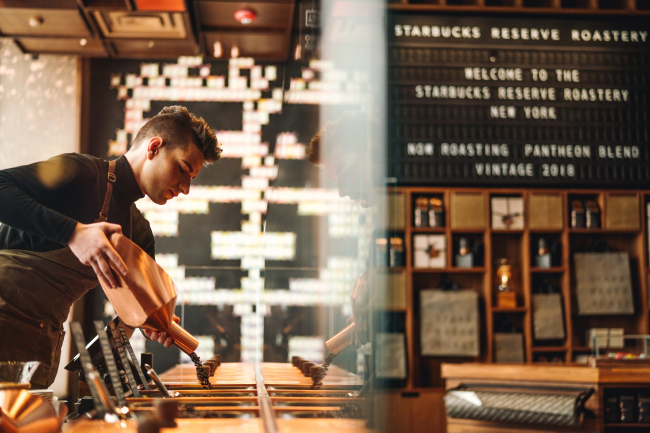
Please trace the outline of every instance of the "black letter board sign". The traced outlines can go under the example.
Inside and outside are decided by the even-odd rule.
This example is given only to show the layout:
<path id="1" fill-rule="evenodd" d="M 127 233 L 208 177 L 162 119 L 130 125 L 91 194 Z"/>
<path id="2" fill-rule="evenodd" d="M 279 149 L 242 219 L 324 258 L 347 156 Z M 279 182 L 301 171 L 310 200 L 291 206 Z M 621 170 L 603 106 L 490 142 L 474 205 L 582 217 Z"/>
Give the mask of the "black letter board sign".
<path id="1" fill-rule="evenodd" d="M 648 106 L 650 83 L 650 23 L 627 19 L 588 21 L 558 18 L 551 19 L 451 16 L 393 13 L 389 21 L 389 176 L 402 185 L 427 184 L 543 186 L 552 185 L 635 188 L 650 186 L 650 119 Z"/>

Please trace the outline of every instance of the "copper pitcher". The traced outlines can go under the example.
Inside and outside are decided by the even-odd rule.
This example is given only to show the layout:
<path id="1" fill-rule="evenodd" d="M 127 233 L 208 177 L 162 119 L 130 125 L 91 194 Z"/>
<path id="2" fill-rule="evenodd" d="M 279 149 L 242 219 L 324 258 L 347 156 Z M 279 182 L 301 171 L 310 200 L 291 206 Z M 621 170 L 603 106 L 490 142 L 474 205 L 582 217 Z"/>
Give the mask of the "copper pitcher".
<path id="1" fill-rule="evenodd" d="M 173 338 L 174 344 L 187 354 L 194 352 L 198 346 L 198 342 L 195 338 L 172 319 L 176 305 L 177 293 L 176 287 L 169 275 L 146 253 L 134 243 L 123 235 L 116 233 L 109 238 L 111 243 L 128 268 L 128 274 L 125 279 L 119 272 L 114 272 L 118 287 L 113 289 L 102 284 L 103 290 L 117 313 L 126 325 L 154 331 L 163 331 Z"/>
<path id="2" fill-rule="evenodd" d="M 331 338 L 324 343 L 332 355 L 337 355 L 342 352 L 349 346 L 353 343 L 354 339 L 354 334 L 356 330 L 356 326 L 355 323 L 350 323 L 347 327 Z"/>
<path id="3" fill-rule="evenodd" d="M 60 431 L 60 426 L 65 413 L 61 419 L 57 416 L 56 411 L 51 402 L 44 399 L 40 396 L 33 394 L 26 390 L 5 390 L 0 392 L 0 432 L 7 433 L 54 433 Z"/>

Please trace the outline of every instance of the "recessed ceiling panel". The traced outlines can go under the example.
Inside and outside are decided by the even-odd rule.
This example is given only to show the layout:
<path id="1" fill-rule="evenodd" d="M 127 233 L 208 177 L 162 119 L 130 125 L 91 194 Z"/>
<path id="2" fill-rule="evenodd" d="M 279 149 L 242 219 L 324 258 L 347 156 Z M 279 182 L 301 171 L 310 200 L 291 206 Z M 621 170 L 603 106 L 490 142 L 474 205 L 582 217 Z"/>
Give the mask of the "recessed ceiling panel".
<path id="1" fill-rule="evenodd" d="M 38 36 L 73 37 L 90 37 L 91 35 L 83 19 L 78 10 L 44 9 L 2 8 L 0 14 L 0 33 L 4 36 Z"/>
<path id="2" fill-rule="evenodd" d="M 116 39 L 111 42 L 117 57 L 132 58 L 175 58 L 181 56 L 193 56 L 198 54 L 198 47 L 190 40 L 142 40 Z"/>
<path id="3" fill-rule="evenodd" d="M 214 56 L 213 48 L 216 42 L 220 42 L 223 58 L 230 58 L 232 47 L 237 47 L 238 51 L 238 57 L 253 57 L 260 60 L 286 60 L 288 53 L 289 36 L 276 33 L 231 33 L 211 32 L 205 34 L 206 56 Z"/>
<path id="4" fill-rule="evenodd" d="M 83 46 L 81 39 L 71 38 L 28 38 L 17 38 L 16 42 L 23 51 L 30 53 L 39 54 L 43 53 L 52 54 L 71 54 L 92 57 L 107 57 L 107 53 L 101 40 L 86 40 Z"/>
<path id="5" fill-rule="evenodd" d="M 108 11 L 95 11 L 94 15 L 105 37 L 112 38 L 141 38 L 154 39 L 158 38 L 173 39 L 184 39 L 187 35 L 184 15 L 180 13 L 150 12 Z"/>
<path id="6" fill-rule="evenodd" d="M 207 2 L 203 1 L 197 3 L 198 14 L 200 18 L 201 25 L 204 30 L 213 29 L 240 29 L 245 32 L 248 29 L 280 29 L 284 30 L 290 27 L 293 16 L 293 11 L 294 5 L 290 3 L 249 3 L 227 2 Z M 251 9 L 257 14 L 256 18 L 249 24 L 243 25 L 234 18 L 234 12 L 241 8 Z"/>

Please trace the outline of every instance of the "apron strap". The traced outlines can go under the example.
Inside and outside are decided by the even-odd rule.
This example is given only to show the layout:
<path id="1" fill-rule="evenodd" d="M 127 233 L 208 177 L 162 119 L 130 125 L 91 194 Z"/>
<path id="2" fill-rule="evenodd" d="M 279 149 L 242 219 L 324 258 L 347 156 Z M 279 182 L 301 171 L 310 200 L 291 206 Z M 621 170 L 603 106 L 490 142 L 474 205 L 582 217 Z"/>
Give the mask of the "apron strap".
<path id="1" fill-rule="evenodd" d="M 116 164 L 116 160 L 111 160 L 109 164 L 107 179 L 108 179 L 106 193 L 104 200 L 102 209 L 100 212 L 99 217 L 94 222 L 102 222 L 106 221 L 110 204 L 110 200 L 112 195 L 113 185 L 116 181 L 115 170 Z"/>

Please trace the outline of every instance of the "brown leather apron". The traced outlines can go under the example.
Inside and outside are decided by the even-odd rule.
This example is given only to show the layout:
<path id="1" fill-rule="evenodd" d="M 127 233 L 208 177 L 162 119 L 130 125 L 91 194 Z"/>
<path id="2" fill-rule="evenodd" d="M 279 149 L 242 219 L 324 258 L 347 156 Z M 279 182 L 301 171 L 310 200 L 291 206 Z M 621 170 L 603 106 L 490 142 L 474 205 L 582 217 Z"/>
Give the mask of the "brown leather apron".
<path id="1" fill-rule="evenodd" d="M 97 277 L 92 267 L 83 265 L 68 247 L 57 250 L 40 253 L 23 250 L 0 250 L 0 361 L 8 360 L 25 361 L 37 360 L 41 362 L 32 379 L 32 388 L 47 388 L 52 384 L 57 373 L 60 357 L 61 347 L 65 333 L 62 325 L 67 319 L 72 304 L 80 298 L 90 289 L 98 285 Z M 110 161 L 109 165 L 107 189 L 103 205 L 96 222 L 106 222 L 115 176 L 115 161 Z"/>

